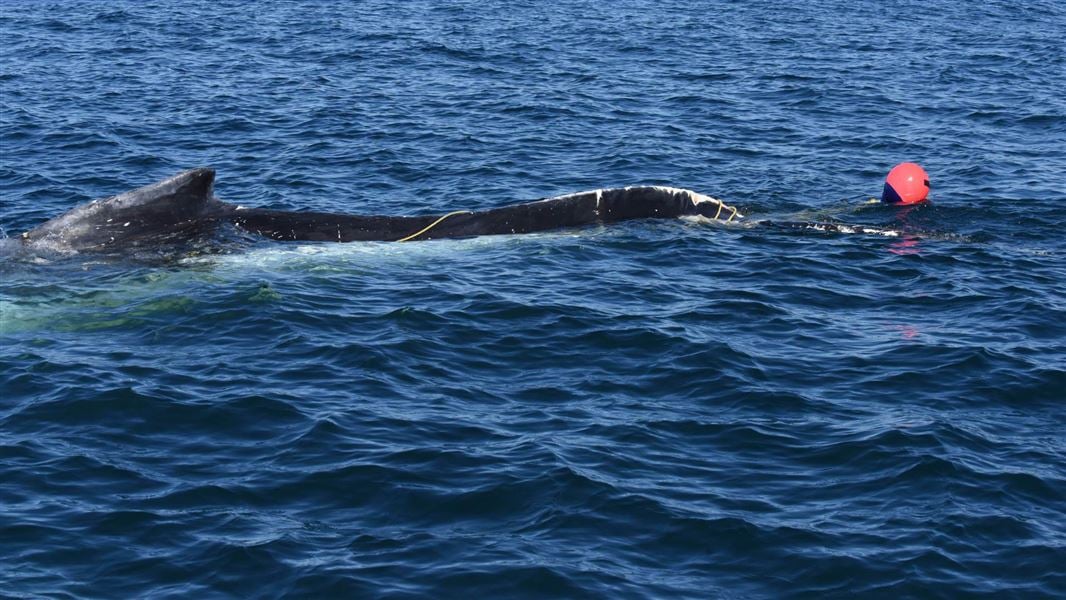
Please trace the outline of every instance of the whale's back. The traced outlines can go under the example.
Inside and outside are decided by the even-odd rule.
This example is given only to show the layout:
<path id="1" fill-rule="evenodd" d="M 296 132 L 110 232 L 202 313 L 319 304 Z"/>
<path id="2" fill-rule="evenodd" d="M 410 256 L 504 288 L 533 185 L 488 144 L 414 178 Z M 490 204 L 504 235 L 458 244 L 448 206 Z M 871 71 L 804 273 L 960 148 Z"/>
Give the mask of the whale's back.
<path id="1" fill-rule="evenodd" d="M 205 217 L 222 204 L 213 198 L 214 169 L 200 168 L 186 171 L 159 182 L 111 197 L 81 205 L 23 234 L 23 242 L 61 251 L 103 251 L 138 245 L 144 240 L 152 240 L 200 229 L 205 225 Z"/>

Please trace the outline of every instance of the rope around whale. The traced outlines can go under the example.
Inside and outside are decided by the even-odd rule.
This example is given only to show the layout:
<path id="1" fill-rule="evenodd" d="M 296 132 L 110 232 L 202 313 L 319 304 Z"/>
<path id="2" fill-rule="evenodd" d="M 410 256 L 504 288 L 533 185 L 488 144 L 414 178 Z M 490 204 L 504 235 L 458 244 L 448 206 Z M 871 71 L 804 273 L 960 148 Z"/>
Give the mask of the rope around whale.
<path id="1" fill-rule="evenodd" d="M 730 209 L 732 213 L 726 222 L 730 222 L 736 217 L 738 213 L 738 209 L 733 206 L 729 206 L 725 205 L 723 201 L 717 198 L 713 198 L 718 204 L 718 209 L 713 219 L 718 220 L 721 214 L 723 207 Z"/>
<path id="2" fill-rule="evenodd" d="M 473 214 L 473 212 L 468 210 L 460 210 L 445 214 L 417 232 L 396 240 L 398 242 L 405 242 L 410 241 L 418 237 L 434 228 L 442 222 L 450 217 L 462 214 Z M 738 209 L 734 206 L 728 206 L 722 200 L 715 198 L 710 199 L 718 203 L 718 208 L 713 219 L 718 221 L 724 207 L 732 212 L 726 221 L 731 223 L 738 214 Z"/>
<path id="3" fill-rule="evenodd" d="M 460 210 L 449 213 L 442 216 L 427 226 L 417 232 L 397 240 L 395 241 L 402 242 L 410 241 L 427 232 L 435 227 L 449 217 L 462 214 L 473 214 L 472 211 L 464 210 Z"/>

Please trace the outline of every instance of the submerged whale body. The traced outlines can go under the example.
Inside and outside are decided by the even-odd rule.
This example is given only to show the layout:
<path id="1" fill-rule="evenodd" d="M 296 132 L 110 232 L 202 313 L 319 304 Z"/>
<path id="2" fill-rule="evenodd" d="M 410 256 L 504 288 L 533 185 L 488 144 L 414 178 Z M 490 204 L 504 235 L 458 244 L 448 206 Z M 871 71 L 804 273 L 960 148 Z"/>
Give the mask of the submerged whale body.
<path id="1" fill-rule="evenodd" d="M 22 243 L 60 251 L 105 252 L 153 244 L 160 240 L 208 234 L 227 222 L 246 232 L 281 241 L 406 241 L 526 233 L 635 219 L 698 216 L 727 220 L 742 216 L 716 199 L 680 188 L 645 186 L 594 190 L 481 211 L 459 211 L 442 215 L 406 216 L 377 216 L 246 208 L 220 201 L 213 196 L 214 169 L 202 168 L 186 171 L 172 177 L 126 193 L 81 205 L 21 235 Z"/>

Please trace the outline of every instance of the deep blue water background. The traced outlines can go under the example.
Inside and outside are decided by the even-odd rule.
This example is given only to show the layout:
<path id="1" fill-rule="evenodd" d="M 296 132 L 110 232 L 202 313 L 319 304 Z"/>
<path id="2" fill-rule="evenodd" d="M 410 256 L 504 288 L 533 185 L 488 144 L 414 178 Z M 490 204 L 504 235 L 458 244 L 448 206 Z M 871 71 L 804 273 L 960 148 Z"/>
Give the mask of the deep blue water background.
<path id="1" fill-rule="evenodd" d="M 727 3 L 655 2 L 30 2 L 9 0 L 0 7 L 0 224 L 9 237 L 79 203 L 130 189 L 193 166 L 215 166 L 219 197 L 250 206 L 402 215 L 477 208 L 597 187 L 643 183 L 683 186 L 721 197 L 757 218 L 830 218 L 902 229 L 906 238 L 832 235 L 667 220 L 533 235 L 405 244 L 257 244 L 241 252 L 164 264 L 14 255 L 8 240 L 0 268 L 0 596 L 25 597 L 827 597 L 1062 597 L 1066 592 L 1066 259 L 1062 233 L 1066 218 L 1066 7 L 1060 2 Z M 906 212 L 842 201 L 877 195 L 887 168 L 904 160 L 919 160 L 932 175 L 934 204 Z"/>

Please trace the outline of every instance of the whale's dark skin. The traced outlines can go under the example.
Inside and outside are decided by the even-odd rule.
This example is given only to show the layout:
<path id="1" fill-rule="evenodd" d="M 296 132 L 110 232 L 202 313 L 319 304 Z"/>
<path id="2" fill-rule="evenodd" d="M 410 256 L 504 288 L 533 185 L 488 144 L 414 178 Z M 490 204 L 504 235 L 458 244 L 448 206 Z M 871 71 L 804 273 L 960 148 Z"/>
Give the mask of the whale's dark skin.
<path id="1" fill-rule="evenodd" d="M 123 194 L 82 205 L 21 235 L 23 243 L 60 251 L 111 252 L 131 247 L 143 247 L 162 240 L 208 234 L 227 222 L 247 232 L 282 241 L 328 241 L 335 242 L 420 240 L 534 232 L 635 219 L 698 216 L 727 219 L 735 214 L 732 208 L 722 206 L 719 201 L 684 189 L 647 186 L 596 190 L 488 210 L 444 215 L 404 216 L 372 216 L 246 208 L 220 201 L 213 196 L 214 169 L 203 168 L 186 171 L 165 180 Z"/>
<path id="2" fill-rule="evenodd" d="M 208 169 L 194 169 L 150 185 L 115 196 L 81 205 L 21 235 L 22 243 L 60 251 L 115 251 L 123 248 L 152 245 L 164 240 L 193 236 L 210 231 L 217 226 L 219 217 L 228 210 L 227 206 L 213 197 L 214 170 Z"/>

